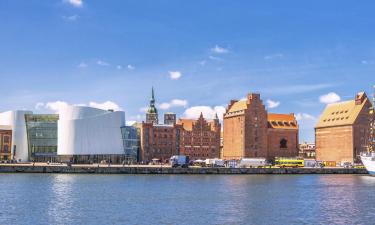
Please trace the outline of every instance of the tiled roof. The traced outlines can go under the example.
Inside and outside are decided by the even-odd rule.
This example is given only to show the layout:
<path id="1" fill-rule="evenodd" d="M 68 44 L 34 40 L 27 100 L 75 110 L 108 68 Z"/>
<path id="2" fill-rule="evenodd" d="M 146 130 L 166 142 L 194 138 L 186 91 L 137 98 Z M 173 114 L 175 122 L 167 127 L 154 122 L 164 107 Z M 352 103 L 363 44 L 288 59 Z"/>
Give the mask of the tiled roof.
<path id="1" fill-rule="evenodd" d="M 238 111 L 247 109 L 247 100 L 240 100 L 242 101 L 238 101 L 236 102 L 232 105 L 227 113 L 236 112 Z"/>
<path id="2" fill-rule="evenodd" d="M 279 114 L 269 113 L 267 116 L 268 123 L 269 127 L 276 129 L 294 129 L 292 130 L 298 129 L 298 125 L 295 117 L 294 114 Z"/>
<path id="3" fill-rule="evenodd" d="M 188 131 L 192 131 L 193 125 L 199 120 L 191 119 L 179 119 L 177 122 L 177 124 L 182 125 L 184 129 Z M 207 123 L 211 126 L 211 130 L 213 128 L 214 122 L 215 121 L 207 121 Z"/>
<path id="4" fill-rule="evenodd" d="M 327 105 L 324 111 L 320 117 L 318 122 L 316 126 L 316 128 L 327 127 L 347 125 L 351 125 L 354 124 L 361 111 L 366 104 L 368 104 L 368 99 L 366 96 L 366 99 L 361 103 L 363 104 L 356 105 L 355 100 L 346 101 L 344 102 L 335 103 Z M 363 93 L 360 93 L 359 94 L 361 98 Z"/>
<path id="5" fill-rule="evenodd" d="M 198 120 L 190 119 L 180 119 L 177 122 L 177 124 L 182 125 L 184 126 L 182 127 L 186 130 L 191 131 L 193 126 L 193 124 Z"/>

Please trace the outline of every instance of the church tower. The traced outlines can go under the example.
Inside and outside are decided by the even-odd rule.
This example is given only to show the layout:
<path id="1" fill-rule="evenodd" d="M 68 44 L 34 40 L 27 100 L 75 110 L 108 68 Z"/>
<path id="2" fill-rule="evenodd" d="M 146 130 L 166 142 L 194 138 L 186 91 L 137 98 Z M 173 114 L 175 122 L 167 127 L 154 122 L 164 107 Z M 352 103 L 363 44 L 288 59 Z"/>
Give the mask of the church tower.
<path id="1" fill-rule="evenodd" d="M 152 86 L 152 96 L 150 100 L 150 104 L 146 114 L 146 121 L 147 123 L 158 124 L 158 114 L 157 110 L 155 106 L 155 103 L 154 90 Z"/>

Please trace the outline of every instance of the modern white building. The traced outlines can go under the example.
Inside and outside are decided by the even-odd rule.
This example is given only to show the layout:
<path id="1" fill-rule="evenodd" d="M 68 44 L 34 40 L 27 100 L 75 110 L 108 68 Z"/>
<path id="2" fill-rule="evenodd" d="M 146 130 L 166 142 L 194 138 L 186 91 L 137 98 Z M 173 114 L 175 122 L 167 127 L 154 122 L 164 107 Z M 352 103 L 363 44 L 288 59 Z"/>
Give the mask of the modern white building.
<path id="1" fill-rule="evenodd" d="M 126 156 L 125 148 L 126 140 L 125 130 L 125 112 L 121 111 L 104 110 L 85 106 L 67 106 L 56 114 L 34 114 L 30 111 L 12 111 L 0 113 L 0 128 L 7 128 L 11 130 L 12 134 L 12 147 L 11 158 L 18 161 L 70 161 L 78 163 L 107 161 L 118 162 L 123 161 Z M 131 157 L 137 158 L 137 155 Z"/>
<path id="2" fill-rule="evenodd" d="M 57 154 L 61 156 L 74 156 L 80 158 L 90 158 L 94 155 L 98 156 L 103 155 L 112 156 L 124 154 L 124 148 L 122 138 L 121 127 L 125 127 L 125 113 L 122 111 L 116 111 L 116 112 L 88 107 L 82 106 L 68 106 L 59 112 L 58 129 L 58 147 Z"/>
<path id="3" fill-rule="evenodd" d="M 25 119 L 25 114 L 32 114 L 32 111 L 26 111 L 18 110 L 16 111 L 9 111 L 0 113 L 0 124 L 4 129 L 8 129 L 12 131 L 12 141 L 11 154 L 12 158 L 18 161 L 28 161 L 28 152 L 27 135 Z"/>

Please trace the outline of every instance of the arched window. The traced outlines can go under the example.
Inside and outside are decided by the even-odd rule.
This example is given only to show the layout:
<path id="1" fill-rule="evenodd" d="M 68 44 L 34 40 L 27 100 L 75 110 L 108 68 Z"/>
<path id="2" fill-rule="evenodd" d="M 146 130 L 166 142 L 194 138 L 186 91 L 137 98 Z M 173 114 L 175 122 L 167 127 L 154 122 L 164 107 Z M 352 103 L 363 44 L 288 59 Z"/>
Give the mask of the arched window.
<path id="1" fill-rule="evenodd" d="M 280 148 L 287 148 L 287 140 L 284 138 L 283 137 L 280 141 Z"/>

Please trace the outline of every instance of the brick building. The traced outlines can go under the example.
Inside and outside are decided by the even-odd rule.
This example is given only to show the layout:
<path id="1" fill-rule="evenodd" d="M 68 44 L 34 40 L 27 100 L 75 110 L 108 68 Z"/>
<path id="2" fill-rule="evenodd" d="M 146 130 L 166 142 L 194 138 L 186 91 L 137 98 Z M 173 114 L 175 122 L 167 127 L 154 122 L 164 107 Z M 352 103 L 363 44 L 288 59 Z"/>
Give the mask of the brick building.
<path id="1" fill-rule="evenodd" d="M 9 160 L 13 157 L 11 157 L 12 137 L 12 131 L 9 129 L 2 129 L 0 126 L 0 160 Z"/>
<path id="2" fill-rule="evenodd" d="M 231 100 L 224 115 L 224 138 L 223 159 L 237 159 L 251 157 L 264 157 L 272 160 L 275 156 L 284 157 L 298 155 L 298 124 L 293 114 L 268 114 L 259 94 L 249 93 L 246 100 Z"/>
<path id="3" fill-rule="evenodd" d="M 202 112 L 200 116 L 197 120 L 189 119 L 179 119 L 177 123 L 182 126 L 182 133 L 180 143 L 181 149 L 180 153 L 189 156 L 189 158 L 193 160 L 197 159 L 216 158 L 220 158 L 220 141 L 221 125 L 217 116 L 214 120 L 210 121 L 205 121 Z"/>
<path id="4" fill-rule="evenodd" d="M 164 124 L 158 124 L 158 112 L 155 106 L 154 92 L 152 89 L 152 96 L 149 108 L 146 114 L 146 122 L 142 122 L 137 125 L 140 130 L 140 153 L 139 155 L 140 161 L 146 162 L 150 162 L 157 159 L 163 162 L 167 162 L 172 155 L 183 154 L 188 155 L 192 160 L 197 159 L 214 158 L 220 156 L 220 134 L 221 126 L 218 118 L 211 121 L 206 121 L 201 114 L 198 120 L 184 119 L 179 119 L 177 122 L 175 113 L 166 113 L 164 116 Z"/>
<path id="5" fill-rule="evenodd" d="M 316 159 L 324 161 L 336 161 L 337 163 L 346 162 L 360 162 L 359 155 L 362 152 L 366 151 L 367 139 L 369 128 L 369 120 L 370 122 L 369 110 L 371 106 L 371 102 L 365 93 L 363 92 L 357 94 L 353 100 L 331 104 L 327 105 L 318 122 L 315 128 L 316 148 Z"/>
<path id="6" fill-rule="evenodd" d="M 173 125 L 155 124 L 142 122 L 138 125 L 140 129 L 140 146 L 141 144 L 140 153 L 140 161 L 145 163 L 150 162 L 157 159 L 159 161 L 163 162 L 167 162 L 173 154 L 174 155 L 179 154 L 180 150 L 180 143 L 181 125 Z"/>
<path id="7" fill-rule="evenodd" d="M 267 139 L 268 149 L 267 158 L 272 159 L 276 157 L 289 157 L 298 156 L 299 150 L 298 124 L 295 118 L 294 114 L 275 114 L 269 113 L 267 118 L 268 122 Z"/>

